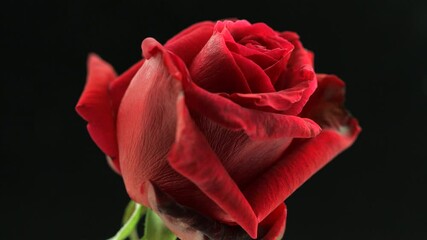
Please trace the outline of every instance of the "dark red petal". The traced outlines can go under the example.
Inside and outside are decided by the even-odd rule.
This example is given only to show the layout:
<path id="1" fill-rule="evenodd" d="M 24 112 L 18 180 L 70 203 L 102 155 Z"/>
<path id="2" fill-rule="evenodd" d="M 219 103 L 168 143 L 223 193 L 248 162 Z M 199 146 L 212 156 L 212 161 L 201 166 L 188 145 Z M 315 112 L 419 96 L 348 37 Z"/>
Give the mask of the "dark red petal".
<path id="1" fill-rule="evenodd" d="M 314 174 L 332 159 L 351 145 L 356 139 L 360 131 L 360 128 L 356 119 L 352 118 L 343 107 L 344 95 L 344 83 L 337 78 L 332 76 L 319 75 L 319 88 L 311 98 L 303 112 L 302 116 L 312 117 L 324 129 L 319 135 L 311 139 L 303 140 L 304 139 L 295 140 L 280 159 L 274 166 L 246 188 L 244 192 L 255 211 L 260 221 L 271 212 L 276 205 L 282 202 L 291 194 Z"/>
<path id="2" fill-rule="evenodd" d="M 282 239 L 285 230 L 287 213 L 287 209 L 285 204 L 283 203 L 282 203 L 271 213 L 260 223 L 260 227 L 264 229 L 268 229 L 266 234 L 261 238 L 264 240 L 275 240 Z"/>
<path id="3" fill-rule="evenodd" d="M 256 64 L 252 61 L 238 54 L 232 53 L 233 56 L 236 63 L 239 67 L 241 71 L 244 75 L 249 86 L 252 92 L 255 93 L 274 92 L 275 90 L 272 84 L 268 75 L 266 75 L 264 71 Z"/>
<path id="4" fill-rule="evenodd" d="M 113 82 L 110 83 L 110 94 L 112 102 L 113 112 L 116 117 L 117 115 L 118 109 L 125 92 L 127 89 L 132 79 L 143 64 L 145 60 L 140 60 L 140 61 L 136 63 L 127 70 L 113 81 Z"/>
<path id="5" fill-rule="evenodd" d="M 179 40 L 184 37 L 184 38 L 188 36 L 188 34 L 190 34 L 201 29 L 202 28 L 210 28 L 212 25 L 212 28 L 215 24 L 214 22 L 208 21 L 203 21 L 194 24 L 186 28 L 177 34 L 167 41 L 165 45 L 172 43 Z"/>
<path id="6" fill-rule="evenodd" d="M 242 106 L 253 109 L 269 112 L 291 115 L 296 115 L 300 112 L 301 104 L 305 102 L 307 97 L 316 85 L 317 87 L 316 78 L 314 72 L 310 70 L 301 69 L 299 73 L 300 75 L 300 82 L 293 86 L 276 92 L 252 94 L 253 93 L 245 94 L 238 93 L 228 94 L 220 94 L 223 96 L 232 100 Z M 294 106 L 298 104 L 298 108 Z"/>
<path id="7" fill-rule="evenodd" d="M 244 107 L 258 110 L 268 112 L 292 115 L 294 112 L 288 110 L 292 109 L 294 103 L 298 103 L 301 99 L 308 86 L 308 82 L 303 82 L 298 85 L 292 88 L 270 93 L 244 94 L 237 93 L 231 94 L 220 94 L 223 96 L 230 99 L 234 102 Z"/>
<path id="8" fill-rule="evenodd" d="M 193 25 L 184 30 L 166 42 L 165 47 L 167 49 L 179 56 L 184 62 L 188 67 L 194 58 L 197 54 L 203 47 L 212 35 L 213 31 L 214 23 L 209 21 L 205 21 Z"/>
<path id="9" fill-rule="evenodd" d="M 233 41 L 226 41 L 227 46 L 230 50 L 231 51 L 239 54 L 246 58 L 250 59 L 251 60 L 257 64 L 262 68 L 267 68 L 275 63 L 283 56 L 284 50 L 280 49 L 276 49 L 269 52 L 269 54 L 266 54 L 268 53 L 257 50 L 258 49 L 249 48 L 243 45 L 237 43 Z"/>
<path id="10" fill-rule="evenodd" d="M 88 68 L 87 81 L 83 92 L 76 107 L 76 110 L 82 118 L 84 118 L 88 123 L 87 128 L 93 140 L 102 151 L 113 159 L 113 166 L 117 172 L 120 169 L 117 161 L 118 154 L 115 123 L 109 91 L 109 84 L 116 78 L 116 74 L 111 65 L 107 63 L 95 54 L 90 54 L 88 60 Z"/>
<path id="11" fill-rule="evenodd" d="M 235 93 L 233 92 L 247 93 L 251 92 L 250 88 L 243 74 L 240 70 L 226 44 L 224 38 L 224 33 L 214 33 L 207 43 L 194 59 L 190 68 L 190 72 L 194 82 L 201 87 L 211 92 L 220 92 Z"/>
<path id="12" fill-rule="evenodd" d="M 177 107 L 178 119 L 176 137 L 175 143 L 169 155 L 169 162 L 174 169 L 192 182 L 221 208 L 232 217 L 234 221 L 247 231 L 250 236 L 256 238 L 258 221 L 251 207 L 241 192 L 239 188 L 210 147 L 206 139 L 194 123 L 185 105 L 184 98 L 182 95 L 178 100 Z"/>
<path id="13" fill-rule="evenodd" d="M 286 66 L 290 58 L 291 54 L 290 54 L 292 50 L 291 50 L 283 55 L 281 59 L 279 60 L 274 64 L 265 69 L 264 68 L 265 73 L 269 76 L 270 79 L 272 84 L 275 85 L 279 78 L 283 73 L 285 70 L 286 72 Z"/>
<path id="14" fill-rule="evenodd" d="M 350 117 L 351 117 L 345 109 L 343 105 L 345 97 L 345 83 L 336 76 L 334 75 L 318 74 L 318 88 L 304 108 L 301 115 L 307 117 L 316 121 L 320 125 L 325 128 L 334 128 L 338 130 L 341 126 L 345 126 Z"/>
<path id="15" fill-rule="evenodd" d="M 236 42 L 240 41 L 242 38 L 250 36 L 272 36 L 277 35 L 277 33 L 267 25 L 264 23 L 258 23 L 252 24 L 245 20 L 239 20 L 234 22 L 232 21 L 224 21 L 224 23 L 225 27 L 229 30 Z"/>
<path id="16" fill-rule="evenodd" d="M 245 108 L 220 95 L 208 92 L 202 89 L 189 81 L 184 87 L 186 98 L 187 106 L 203 115 L 227 128 L 234 130 L 244 130 L 247 135 L 254 139 L 263 139 L 289 137 L 294 138 L 310 138 L 317 135 L 321 130 L 317 124 L 312 120 L 295 116 L 286 115 L 264 112 Z"/>
<path id="17" fill-rule="evenodd" d="M 310 54 L 304 49 L 302 45 L 298 40 L 295 40 L 291 43 L 294 44 L 295 48 L 289 60 L 287 68 L 284 75 L 280 77 L 275 86 L 276 90 L 281 90 L 295 88 L 300 88 L 302 85 L 305 89 L 299 101 L 294 103 L 291 108 L 287 110 L 287 113 L 293 115 L 298 115 L 301 111 L 305 105 L 309 98 L 313 93 L 317 86 L 317 82 L 316 75 L 313 68 L 312 61 Z"/>
<path id="18" fill-rule="evenodd" d="M 294 42 L 299 40 L 300 38 L 298 34 L 294 32 L 290 31 L 283 31 L 285 32 L 281 32 L 279 35 L 283 38 L 290 42 Z"/>

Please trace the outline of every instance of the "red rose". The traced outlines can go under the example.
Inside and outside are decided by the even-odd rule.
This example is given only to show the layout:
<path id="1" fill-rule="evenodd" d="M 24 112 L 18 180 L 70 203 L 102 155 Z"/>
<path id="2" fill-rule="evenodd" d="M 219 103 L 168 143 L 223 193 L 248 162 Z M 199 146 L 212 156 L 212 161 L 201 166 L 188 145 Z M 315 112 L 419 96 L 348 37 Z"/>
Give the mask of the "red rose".
<path id="1" fill-rule="evenodd" d="M 248 236 L 252 238 L 275 239 L 282 235 L 285 227 L 286 209 L 283 201 L 303 183 L 330 160 L 353 143 L 360 131 L 357 121 L 344 109 L 344 83 L 334 75 L 316 74 L 313 68 L 313 54 L 303 47 L 297 34 L 290 32 L 276 32 L 263 23 L 250 24 L 246 21 L 200 22 L 186 29 L 171 39 L 163 46 L 151 37 L 142 42 L 143 59 L 117 78 L 112 67 L 95 55 L 89 56 L 87 84 L 76 108 L 78 112 L 88 123 L 88 129 L 94 141 L 109 158 L 113 168 L 122 175 L 128 193 L 133 200 L 155 210 L 175 234 L 182 239 L 201 239 L 205 237 L 216 239 L 242 239 Z"/>

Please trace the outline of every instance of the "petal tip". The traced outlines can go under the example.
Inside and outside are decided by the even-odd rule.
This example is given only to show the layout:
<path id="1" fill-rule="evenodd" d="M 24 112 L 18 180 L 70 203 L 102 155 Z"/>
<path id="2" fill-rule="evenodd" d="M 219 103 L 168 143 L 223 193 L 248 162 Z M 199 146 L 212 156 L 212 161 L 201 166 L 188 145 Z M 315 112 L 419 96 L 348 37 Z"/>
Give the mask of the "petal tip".
<path id="1" fill-rule="evenodd" d="M 151 37 L 148 37 L 144 39 L 141 44 L 142 53 L 144 58 L 149 59 L 154 55 L 161 45 L 157 40 Z"/>

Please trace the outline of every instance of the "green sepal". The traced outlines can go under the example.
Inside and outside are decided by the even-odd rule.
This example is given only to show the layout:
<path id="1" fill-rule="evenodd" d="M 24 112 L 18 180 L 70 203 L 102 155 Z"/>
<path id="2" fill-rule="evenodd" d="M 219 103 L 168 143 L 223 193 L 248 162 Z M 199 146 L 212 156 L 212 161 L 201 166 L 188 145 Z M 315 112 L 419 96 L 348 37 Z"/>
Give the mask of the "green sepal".
<path id="1" fill-rule="evenodd" d="M 140 240 L 175 240 L 176 236 L 166 227 L 160 217 L 154 212 L 150 209 L 147 209 L 146 217 L 145 222 L 144 237 Z"/>
<path id="2" fill-rule="evenodd" d="M 121 229 L 116 233 L 117 234 L 108 240 L 123 240 L 127 238 L 127 237 L 131 237 L 132 240 L 136 238 L 137 240 L 138 236 L 137 238 L 136 228 L 141 217 L 145 214 L 146 208 L 143 206 L 132 201 L 130 201 L 130 202 L 126 208 L 124 216 L 122 220 L 123 221 L 123 225 Z"/>

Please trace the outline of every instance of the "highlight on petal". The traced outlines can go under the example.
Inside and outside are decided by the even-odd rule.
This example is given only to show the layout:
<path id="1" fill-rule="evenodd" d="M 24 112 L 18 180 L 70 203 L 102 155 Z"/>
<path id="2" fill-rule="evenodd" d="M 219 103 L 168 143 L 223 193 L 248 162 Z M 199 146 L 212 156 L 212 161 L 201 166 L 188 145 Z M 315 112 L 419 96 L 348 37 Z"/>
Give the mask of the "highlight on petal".
<path id="1" fill-rule="evenodd" d="M 317 135 L 321 129 L 315 122 L 309 119 L 296 116 L 278 114 L 259 111 L 245 108 L 218 94 L 211 93 L 190 82 L 184 85 L 184 90 L 186 97 L 186 102 L 190 109 L 194 110 L 204 115 L 210 119 L 230 129 L 237 130 L 244 130 L 251 138 L 258 139 L 279 138 L 283 137 L 302 138 L 310 138 Z"/>
<path id="2" fill-rule="evenodd" d="M 190 180 L 222 209 L 231 216 L 234 221 L 247 231 L 251 237 L 256 238 L 257 232 L 257 219 L 251 207 L 241 192 L 239 188 L 210 147 L 208 142 L 192 120 L 187 108 L 186 108 L 183 95 L 181 95 L 177 103 L 177 110 L 178 118 L 176 138 L 175 142 L 169 155 L 169 162 L 172 168 Z"/>
<path id="3" fill-rule="evenodd" d="M 118 157 L 118 153 L 115 122 L 111 102 L 111 98 L 109 94 L 109 84 L 116 78 L 116 74 L 111 65 L 107 63 L 95 54 L 90 54 L 88 58 L 88 68 L 87 81 L 83 92 L 77 104 L 76 109 L 80 116 L 88 122 L 87 128 L 93 140 L 102 151 L 108 156 L 112 158 L 112 165 L 116 172 L 120 172 L 120 167 L 117 159 Z"/>
<path id="4" fill-rule="evenodd" d="M 307 105 L 307 109 L 303 109 L 302 116 L 311 117 L 324 129 L 319 135 L 311 139 L 299 139 L 294 141 L 275 165 L 253 182 L 243 191 L 257 215 L 259 220 L 263 219 L 280 203 L 289 196 L 314 174 L 336 156 L 350 146 L 354 142 L 361 130 L 356 119 L 355 119 L 343 108 L 344 94 L 344 83 L 334 76 L 319 75 L 319 88 L 313 95 Z"/>
<path id="5" fill-rule="evenodd" d="M 131 198 L 140 204 L 147 205 L 146 193 L 143 187 L 148 180 L 152 180 L 162 186 L 169 181 L 179 182 L 182 178 L 169 167 L 166 156 L 174 140 L 176 125 L 176 101 L 181 88 L 181 83 L 176 78 L 181 75 L 172 62 L 162 51 L 166 51 L 155 39 L 145 39 L 142 45 L 145 60 L 143 65 L 137 72 L 130 83 L 121 101 L 117 118 L 117 133 L 123 179 L 128 193 Z"/>

